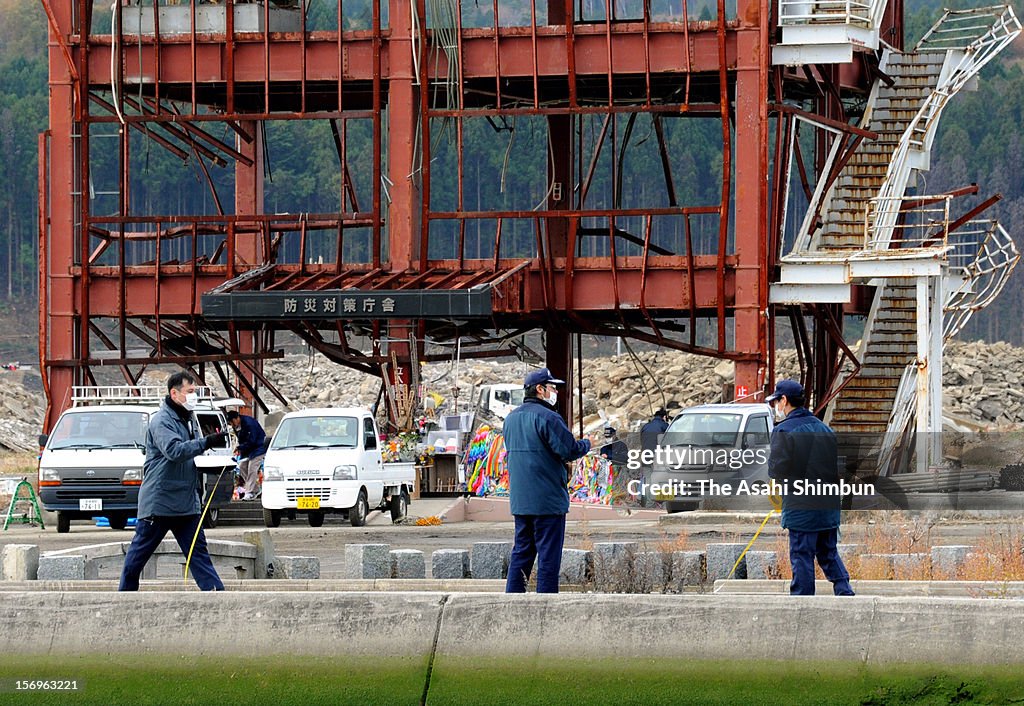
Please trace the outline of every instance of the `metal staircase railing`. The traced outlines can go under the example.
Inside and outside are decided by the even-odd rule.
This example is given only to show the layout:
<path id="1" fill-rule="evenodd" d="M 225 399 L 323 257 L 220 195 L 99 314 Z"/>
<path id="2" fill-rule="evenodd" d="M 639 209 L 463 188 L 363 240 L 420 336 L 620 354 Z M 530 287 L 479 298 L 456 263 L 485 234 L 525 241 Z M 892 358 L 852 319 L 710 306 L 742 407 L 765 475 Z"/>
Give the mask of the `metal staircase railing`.
<path id="1" fill-rule="evenodd" d="M 946 293 L 943 310 L 943 343 L 959 332 L 975 312 L 990 304 L 1004 288 L 1012 271 L 1021 257 L 1013 241 L 1003 227 L 995 220 L 968 221 L 954 231 L 949 233 L 949 196 L 939 204 L 907 211 L 901 226 L 904 237 L 916 229 L 925 234 L 918 238 L 907 237 L 899 242 L 909 242 L 912 246 L 933 247 L 944 251 L 948 266 L 947 281 L 960 282 Z M 907 441 L 910 428 L 914 421 L 917 401 L 917 367 L 911 363 L 904 371 L 895 397 L 886 432 L 881 444 L 878 469 L 880 475 L 887 476 L 893 472 L 901 456 L 899 447 Z M 928 214 L 943 213 L 945 217 L 941 224 L 926 216 L 920 217 L 918 211 Z M 941 230 L 936 234 L 934 229 L 937 224 Z"/>
<path id="2" fill-rule="evenodd" d="M 882 205 L 896 203 L 904 196 L 912 166 L 911 151 L 927 153 L 934 138 L 939 116 L 951 97 L 957 92 L 1021 32 L 1021 25 L 1010 5 L 1004 5 L 970 10 L 946 11 L 919 42 L 915 52 L 947 51 L 947 65 L 937 87 L 929 96 L 905 130 L 890 162 L 884 181 L 876 199 Z M 888 249 L 898 217 L 898 210 L 880 207 L 867 219 L 868 239 L 874 250 Z"/>
<path id="3" fill-rule="evenodd" d="M 887 5 L 887 0 L 779 0 L 779 26 L 792 26 L 812 24 L 849 25 L 877 28 Z"/>
<path id="4" fill-rule="evenodd" d="M 959 278 L 962 283 L 947 294 L 944 310 L 943 340 L 947 341 L 959 332 L 975 312 L 987 307 L 1004 288 L 1013 269 L 1020 259 L 1020 254 L 1006 230 L 996 220 L 980 220 L 969 222 L 953 233 L 956 239 L 948 256 L 951 274 Z"/>

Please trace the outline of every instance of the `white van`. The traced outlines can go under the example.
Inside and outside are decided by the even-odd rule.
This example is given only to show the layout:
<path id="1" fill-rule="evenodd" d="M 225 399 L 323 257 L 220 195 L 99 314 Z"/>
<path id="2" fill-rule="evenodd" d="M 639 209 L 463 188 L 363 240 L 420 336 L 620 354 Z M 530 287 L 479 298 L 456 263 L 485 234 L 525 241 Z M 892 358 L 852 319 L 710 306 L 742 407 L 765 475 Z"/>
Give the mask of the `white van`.
<path id="1" fill-rule="evenodd" d="M 72 519 L 107 517 L 111 529 L 125 529 L 130 517 L 136 517 L 139 490 L 143 477 L 146 433 L 151 415 L 157 412 L 167 390 L 158 386 L 74 386 L 72 392 L 72 407 L 62 413 L 50 434 L 40 436 L 41 455 L 38 468 L 39 496 L 45 510 L 57 513 L 57 532 L 68 533 Z M 215 495 L 204 522 L 209 528 L 216 525 L 220 507 L 230 502 L 233 486 L 232 442 L 230 438 L 196 458 L 196 464 L 204 473 L 205 501 L 210 492 Z M 196 387 L 200 402 L 193 414 L 193 423 L 201 435 L 231 430 L 220 407 L 242 400 L 214 400 L 208 387 Z"/>
<path id="2" fill-rule="evenodd" d="M 701 482 L 727 483 L 734 488 L 742 481 L 751 486 L 767 483 L 771 432 L 774 426 L 771 407 L 763 403 L 742 404 L 729 403 L 702 405 L 685 409 L 677 415 L 659 441 L 663 456 L 654 463 L 649 485 L 662 489 L 668 488 L 678 491 L 687 488 L 690 492 L 659 493 L 652 499 L 664 501 L 668 513 L 696 509 L 705 496 L 694 490 L 701 487 Z"/>
<path id="3" fill-rule="evenodd" d="M 372 413 L 365 408 L 313 409 L 287 413 L 278 425 L 264 460 L 264 476 L 261 499 L 266 527 L 278 527 L 283 513 L 306 513 L 310 527 L 322 527 L 326 513 L 344 513 L 352 526 L 363 526 L 370 508 L 389 509 L 394 523 L 405 517 L 415 480 L 415 465 L 411 463 L 383 463 L 378 432 Z"/>

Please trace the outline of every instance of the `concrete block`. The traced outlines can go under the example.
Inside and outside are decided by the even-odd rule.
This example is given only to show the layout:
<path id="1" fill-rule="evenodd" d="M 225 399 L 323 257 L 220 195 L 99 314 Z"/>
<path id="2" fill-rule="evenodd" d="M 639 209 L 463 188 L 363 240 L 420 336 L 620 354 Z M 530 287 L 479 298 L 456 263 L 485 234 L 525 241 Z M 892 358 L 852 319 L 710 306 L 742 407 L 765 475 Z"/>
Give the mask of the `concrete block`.
<path id="1" fill-rule="evenodd" d="M 287 579 L 320 579 L 320 561 L 318 557 L 295 556 L 277 556 L 275 562 L 275 575 Z"/>
<path id="2" fill-rule="evenodd" d="M 594 543 L 593 556 L 595 585 L 599 591 L 608 592 L 632 592 L 634 584 L 634 563 L 637 550 L 637 543 L 633 542 Z"/>
<path id="3" fill-rule="evenodd" d="M 262 579 L 273 578 L 275 569 L 274 564 L 275 552 L 271 534 L 268 529 L 248 530 L 243 532 L 243 541 L 256 547 L 256 556 L 254 564 L 255 579 Z"/>
<path id="4" fill-rule="evenodd" d="M 685 586 L 697 586 L 705 583 L 706 555 L 704 551 L 673 551 L 671 560 L 669 588 L 673 592 L 683 592 Z"/>
<path id="5" fill-rule="evenodd" d="M 706 568 L 707 580 L 712 583 L 716 580 L 730 578 L 730 572 L 746 545 L 742 543 L 716 543 L 707 545 L 706 558 Z M 745 556 L 739 563 L 731 578 L 736 579 L 746 579 L 746 574 Z"/>
<path id="6" fill-rule="evenodd" d="M 664 591 L 666 584 L 664 558 L 661 552 L 637 552 L 634 558 L 634 583 L 632 593 L 647 593 Z"/>
<path id="7" fill-rule="evenodd" d="M 0 558 L 0 580 L 17 581 L 36 580 L 38 571 L 40 553 L 37 545 L 19 544 L 9 544 L 4 546 Z"/>
<path id="8" fill-rule="evenodd" d="M 857 578 L 872 579 L 892 579 L 894 571 L 894 555 L 890 554 L 862 554 L 860 558 L 860 565 Z"/>
<path id="9" fill-rule="evenodd" d="M 389 578 L 391 571 L 391 562 L 389 553 L 390 545 L 386 544 L 350 544 L 345 547 L 344 577 L 352 579 L 366 579 Z"/>
<path id="10" fill-rule="evenodd" d="M 929 576 L 931 554 L 916 553 L 914 554 L 897 554 L 893 555 L 893 575 L 896 580 L 924 579 Z"/>
<path id="11" fill-rule="evenodd" d="M 947 545 L 945 546 L 933 546 L 931 550 L 931 557 L 933 577 L 937 579 L 956 579 L 973 547 L 966 545 Z"/>
<path id="12" fill-rule="evenodd" d="M 591 551 L 579 549 L 563 549 L 562 554 L 560 574 L 560 582 L 569 585 L 583 585 L 591 579 L 593 560 Z"/>
<path id="13" fill-rule="evenodd" d="M 849 563 L 851 559 L 858 557 L 865 551 L 866 547 L 862 544 L 845 544 L 841 543 L 836 546 L 841 559 L 845 564 Z"/>
<path id="14" fill-rule="evenodd" d="M 470 574 L 473 579 L 499 579 L 506 578 L 513 543 L 507 542 L 477 542 L 472 545 L 470 560 Z"/>
<path id="15" fill-rule="evenodd" d="M 37 580 L 75 580 L 98 579 L 98 572 L 94 564 L 86 561 L 86 557 L 82 555 L 68 555 L 52 557 L 43 554 L 39 560 Z"/>
<path id="16" fill-rule="evenodd" d="M 456 549 L 440 549 L 431 553 L 431 577 L 435 579 L 459 579 L 466 578 L 469 574 L 470 563 L 468 550 Z"/>
<path id="17" fill-rule="evenodd" d="M 426 579 L 425 559 L 423 552 L 419 550 L 403 549 L 403 550 L 390 550 L 391 578 L 404 579 Z"/>
<path id="18" fill-rule="evenodd" d="M 776 551 L 748 551 L 745 556 L 746 570 L 746 577 L 750 579 L 768 579 L 779 578 L 779 561 Z"/>

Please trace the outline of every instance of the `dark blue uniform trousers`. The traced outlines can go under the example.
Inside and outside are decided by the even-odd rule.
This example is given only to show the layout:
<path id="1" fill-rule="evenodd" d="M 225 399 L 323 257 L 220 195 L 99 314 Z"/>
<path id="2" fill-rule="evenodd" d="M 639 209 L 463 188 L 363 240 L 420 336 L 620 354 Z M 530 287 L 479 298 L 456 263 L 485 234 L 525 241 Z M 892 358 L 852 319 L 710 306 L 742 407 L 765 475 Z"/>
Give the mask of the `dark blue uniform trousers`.
<path id="1" fill-rule="evenodd" d="M 119 591 L 137 591 L 139 587 L 139 580 L 144 567 L 166 535 L 168 531 L 172 533 L 182 551 L 183 555 L 187 557 L 199 523 L 200 515 L 141 518 L 136 523 L 136 532 L 126 556 L 119 586 Z M 200 531 L 189 564 L 189 570 L 200 589 L 205 591 L 225 589 L 213 565 L 208 550 L 204 532 Z"/>
<path id="2" fill-rule="evenodd" d="M 515 515 L 515 543 L 511 554 L 505 593 L 524 593 L 536 559 L 537 562 L 537 593 L 558 593 L 559 577 L 566 522 L 565 515 Z"/>
<path id="3" fill-rule="evenodd" d="M 791 595 L 815 595 L 815 582 L 814 561 L 816 557 L 826 578 L 833 583 L 834 594 L 838 596 L 852 596 L 854 593 L 849 582 L 849 575 L 838 553 L 837 547 L 838 529 L 805 532 L 789 529 L 790 560 L 792 567 Z"/>

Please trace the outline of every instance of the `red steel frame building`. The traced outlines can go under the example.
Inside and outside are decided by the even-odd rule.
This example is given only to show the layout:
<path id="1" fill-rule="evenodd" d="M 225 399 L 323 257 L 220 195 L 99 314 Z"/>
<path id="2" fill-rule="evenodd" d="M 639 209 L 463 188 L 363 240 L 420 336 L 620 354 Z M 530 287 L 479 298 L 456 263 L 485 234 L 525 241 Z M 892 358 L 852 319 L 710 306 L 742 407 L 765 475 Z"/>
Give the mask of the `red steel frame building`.
<path id="1" fill-rule="evenodd" d="M 845 100 L 869 90 L 874 56 L 858 53 L 853 64 L 785 67 L 771 65 L 779 9 L 774 3 L 718 0 L 716 18 L 691 19 L 683 2 L 669 19 L 651 16 L 651 2 L 637 2 L 628 17 L 613 0 L 598 2 L 597 20 L 585 17 L 579 0 L 526 1 L 528 24 L 463 27 L 457 11 L 443 48 L 423 0 L 388 0 L 374 5 L 368 28 L 309 31 L 300 12 L 298 32 L 238 31 L 234 25 L 239 0 L 222 0 L 224 29 L 206 33 L 196 19 L 208 5 L 182 0 L 189 30 L 166 36 L 158 27 L 133 33 L 123 14 L 114 29 L 90 27 L 91 0 L 42 0 L 50 21 L 50 129 L 40 138 L 40 351 L 48 402 L 47 430 L 68 402 L 72 385 L 95 383 L 97 366 L 118 366 L 130 383 L 153 363 L 172 363 L 216 374 L 231 388 L 261 404 L 260 387 L 275 392 L 260 363 L 274 355 L 274 332 L 290 330 L 338 362 L 393 379 L 429 356 L 424 341 L 461 341 L 463 357 L 508 355 L 512 338 L 532 329 L 544 329 L 547 363 L 557 376 L 576 380 L 575 334 L 588 333 L 627 337 L 736 361 L 736 391 L 755 394 L 771 381 L 774 316 L 767 298 L 778 250 L 782 190 L 773 188 L 789 165 L 784 148 L 797 113 L 846 131 Z M 550 153 L 545 200 L 539 210 L 471 210 L 465 193 L 464 122 L 475 117 L 509 121 L 514 116 L 545 120 Z M 264 120 L 331 120 L 340 164 L 340 213 L 269 214 L 264 207 Z M 142 132 L 181 158 L 192 157 L 207 175 L 206 162 L 234 166 L 235 202 L 203 216 L 141 213 L 131 206 L 131 131 Z M 635 116 L 649 118 L 657 138 L 665 180 L 669 205 L 655 208 L 588 207 L 586 198 L 601 149 L 622 163 Z M 668 119 L 717 120 L 722 134 L 721 197 L 716 205 L 679 203 L 661 125 Z M 324 295 L 336 292 L 446 294 L 487 299 L 485 309 L 464 318 L 449 307 L 399 319 L 322 310 Z M 442 119 L 453 123 L 457 191 L 454 211 L 431 208 L 433 131 Z M 274 316 L 272 308 L 247 317 L 230 308 L 204 316 L 204 295 L 295 296 L 322 308 L 316 315 Z M 117 155 L 116 212 L 99 214 L 91 208 L 96 177 L 90 152 L 99 134 L 116 135 Z M 345 132 L 352 120 L 368 121 L 372 138 L 370 201 L 356 199 Z M 840 310 L 822 308 L 817 329 L 815 390 L 827 391 L 838 355 Z M 683 219 L 686 247 L 671 252 L 652 242 L 652 224 L 664 216 Z M 502 231 L 516 221 L 529 224 L 536 246 L 528 256 L 503 257 Z M 692 217 L 717 217 L 717 249 L 697 254 L 689 237 Z M 455 253 L 432 259 L 432 223 L 456 223 Z M 466 251 L 467 223 L 492 228 L 490 253 L 472 259 Z M 369 257 L 346 263 L 345 238 L 357 230 L 369 239 Z M 603 127 L 592 150 L 582 143 L 582 120 L 595 114 Z M 335 242 L 334 258 L 308 257 L 313 238 Z M 889 9 L 890 43 L 899 45 L 901 6 Z M 799 161 L 805 192 L 821 157 Z M 585 254 L 581 242 L 602 238 L 604 255 Z M 376 341 L 369 352 L 350 344 L 355 333 Z M 266 27 L 277 5 L 257 4 Z M 502 2 L 481 3 L 500 19 Z M 616 221 L 644 224 L 630 233 Z M 282 257 L 287 246 L 300 255 Z"/>

